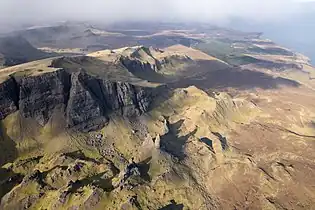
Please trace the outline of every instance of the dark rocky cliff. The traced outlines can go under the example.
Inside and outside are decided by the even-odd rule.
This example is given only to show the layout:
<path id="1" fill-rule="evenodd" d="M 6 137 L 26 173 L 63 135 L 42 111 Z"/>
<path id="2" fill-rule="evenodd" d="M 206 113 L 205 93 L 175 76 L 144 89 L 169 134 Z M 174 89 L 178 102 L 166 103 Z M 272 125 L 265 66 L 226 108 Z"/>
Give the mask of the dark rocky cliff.
<path id="1" fill-rule="evenodd" d="M 45 125 L 51 116 L 53 112 L 56 107 L 61 107 L 66 104 L 71 84 L 70 83 L 70 76 L 63 70 L 62 70 L 35 76 L 22 78 L 19 82 L 20 91 L 19 92 L 19 108 L 22 115 L 26 118 L 34 118 L 41 126 Z"/>
<path id="2" fill-rule="evenodd" d="M 126 117 L 131 117 L 138 116 L 148 110 L 152 96 L 152 89 L 133 85 L 128 83 L 105 80 L 94 77 L 83 71 L 70 73 L 62 69 L 57 71 L 45 73 L 39 75 L 20 78 L 16 80 L 12 77 L 0 84 L 0 121 L 18 109 L 21 115 L 26 118 L 31 118 L 37 121 L 42 126 L 48 122 L 55 110 L 61 110 L 65 117 L 68 128 L 74 128 L 84 132 L 99 129 L 107 124 L 109 120 L 109 115 L 113 112 L 117 112 Z"/>
<path id="3" fill-rule="evenodd" d="M 0 120 L 4 118 L 8 115 L 18 110 L 18 97 L 19 97 L 17 84 L 16 83 L 14 79 L 14 78 L 11 77 L 7 79 L 7 80 L 0 84 Z"/>
<path id="4" fill-rule="evenodd" d="M 151 64 L 147 62 L 143 62 L 139 60 L 133 59 L 131 59 L 127 57 L 122 57 L 121 56 L 120 61 L 131 73 L 144 72 L 142 73 L 151 72 L 159 72 L 157 71 L 161 70 L 161 65 L 159 61 L 156 61 L 155 64 Z"/>

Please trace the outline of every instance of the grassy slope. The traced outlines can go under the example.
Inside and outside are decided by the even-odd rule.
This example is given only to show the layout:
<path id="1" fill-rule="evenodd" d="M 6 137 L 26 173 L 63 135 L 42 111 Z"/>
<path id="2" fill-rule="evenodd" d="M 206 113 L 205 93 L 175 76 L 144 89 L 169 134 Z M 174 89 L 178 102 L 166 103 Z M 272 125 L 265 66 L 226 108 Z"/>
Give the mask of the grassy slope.
<path id="1" fill-rule="evenodd" d="M 27 174 L 35 168 L 43 172 L 48 171 L 44 179 L 50 185 L 58 185 L 58 190 L 42 188 L 37 181 L 32 181 L 22 187 L 19 185 L 13 189 L 18 195 L 9 194 L 6 198 L 11 206 L 7 206 L 8 210 L 13 208 L 31 195 L 37 195 L 44 193 L 43 197 L 35 199 L 31 208 L 65 209 L 74 206 L 86 205 L 90 207 L 94 204 L 89 198 L 101 201 L 94 207 L 100 209 L 117 209 L 124 205 L 130 205 L 127 200 L 132 196 L 137 195 L 139 204 L 145 208 L 154 208 L 166 206 L 172 198 L 178 203 L 192 209 L 200 209 L 215 208 L 218 202 L 216 197 L 227 201 L 222 205 L 227 208 L 232 208 L 232 204 L 242 205 L 246 203 L 241 196 L 234 198 L 233 195 L 243 195 L 250 191 L 246 186 L 254 186 L 263 191 L 262 194 L 277 197 L 274 193 L 279 190 L 274 183 L 268 181 L 268 171 L 265 175 L 251 161 L 251 156 L 242 154 L 238 148 L 231 148 L 226 151 L 222 151 L 222 141 L 214 132 L 226 137 L 233 142 L 233 146 L 249 146 L 243 139 L 249 140 L 252 144 L 258 143 L 250 141 L 255 138 L 252 133 L 248 136 L 242 136 L 242 130 L 238 130 L 238 126 L 243 126 L 245 132 L 249 123 L 262 111 L 251 100 L 244 97 L 233 99 L 227 94 L 214 95 L 212 97 L 194 87 L 185 89 L 177 90 L 156 100 L 151 112 L 146 115 L 138 122 L 130 123 L 116 116 L 112 117 L 111 123 L 100 131 L 103 135 L 103 141 L 95 145 L 90 145 L 89 140 L 98 133 L 83 134 L 60 130 L 58 125 L 63 121 L 53 121 L 44 128 L 39 127 L 31 121 L 19 118 L 17 113 L 8 117 L 2 124 L 2 130 L 6 131 L 5 143 L 10 139 L 17 151 L 18 160 L 11 164 L 6 164 L 7 168 L 13 166 L 13 173 Z M 148 181 L 146 176 L 137 177 L 129 181 L 140 185 L 130 190 L 126 189 L 121 190 L 117 189 L 108 192 L 107 184 L 113 184 L 117 182 L 118 176 L 113 169 L 109 169 L 107 164 L 109 160 L 120 170 L 124 169 L 128 161 L 133 156 L 137 162 L 142 162 L 151 179 Z M 154 139 L 159 134 L 167 147 L 166 151 L 152 148 L 153 140 L 149 138 L 149 145 L 144 146 L 141 124 L 147 125 L 150 136 Z M 98 75 L 104 64 L 98 60 L 96 66 L 93 58 L 83 61 L 83 66 Z M 81 172 L 69 175 L 66 169 L 71 168 L 78 161 L 86 163 Z M 76 69 L 82 65 L 77 59 L 69 59 L 61 67 Z M 82 181 L 78 188 L 66 187 L 70 179 Z M 238 140 L 244 145 L 238 145 L 232 137 L 231 128 L 241 136 Z M 165 135 L 163 127 L 164 118 L 168 118 L 170 133 Z M 62 204 L 58 203 L 63 191 L 71 191 L 66 197 L 66 202 Z M 200 141 L 204 137 L 212 140 L 214 152 L 204 142 Z M 77 149 L 81 150 L 84 155 L 63 155 Z M 50 177 L 57 177 L 62 173 L 66 174 L 63 178 L 59 178 L 53 183 Z M 230 50 L 226 44 L 224 50 L 215 52 L 222 55 Z M 263 186 L 256 185 L 257 176 L 261 178 Z M 109 179 L 105 181 L 100 177 L 109 172 Z M 284 138 L 282 142 L 287 148 L 292 148 Z M 252 129 L 256 131 L 255 135 L 260 136 L 259 130 L 254 125 Z M 104 154 L 103 151 L 110 149 L 111 154 Z M 268 108 L 262 117 L 268 117 Z M 182 155 L 188 157 L 184 161 L 180 159 Z M 309 128 L 300 130 L 307 134 Z M 244 150 L 248 155 L 253 150 Z M 13 162 L 15 158 L 3 160 Z M 292 123 L 296 120 L 292 114 Z M 254 193 L 252 199 L 259 196 Z M 287 103 L 280 107 L 288 107 Z M 11 67 L 8 72 L 14 72 Z M 261 159 L 267 159 L 262 154 Z M 267 136 L 279 140 L 274 136 Z M 44 157 L 31 159 L 43 155 Z M 62 165 L 68 168 L 63 170 Z M 267 130 L 265 135 L 270 135 Z M 260 141 L 265 141 L 262 136 Z M 299 139 L 305 144 L 304 139 Z M 240 186 L 235 190 L 235 185 Z M 123 72 L 122 77 L 127 76 Z M 306 113 L 306 117 L 312 116 Z M 95 163 L 95 159 L 101 163 Z M 262 207 L 258 205 L 253 207 Z"/>

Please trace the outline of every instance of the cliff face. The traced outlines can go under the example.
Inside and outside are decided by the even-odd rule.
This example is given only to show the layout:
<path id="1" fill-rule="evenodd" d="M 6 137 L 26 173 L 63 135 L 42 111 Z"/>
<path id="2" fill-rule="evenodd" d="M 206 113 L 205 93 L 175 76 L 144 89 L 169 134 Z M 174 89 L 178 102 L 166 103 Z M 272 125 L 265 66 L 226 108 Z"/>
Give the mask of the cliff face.
<path id="1" fill-rule="evenodd" d="M 157 61 L 153 64 L 151 64 L 148 62 L 143 62 L 139 60 L 133 59 L 131 59 L 127 57 L 124 57 L 120 58 L 120 61 L 129 71 L 133 73 L 140 72 L 159 72 L 157 71 L 161 70 L 161 65 L 159 61 Z"/>
<path id="2" fill-rule="evenodd" d="M 97 81 L 84 73 L 76 72 L 71 75 L 71 83 L 72 85 L 70 91 L 69 100 L 67 105 L 66 114 L 67 123 L 68 127 L 76 127 L 80 130 L 86 131 L 96 129 L 106 124 L 107 120 L 105 116 L 104 109 L 102 105 L 102 101 L 98 98 L 96 94 L 93 93 L 93 87 L 98 86 Z"/>
<path id="3" fill-rule="evenodd" d="M 34 118 L 41 126 L 45 125 L 51 116 L 55 108 L 66 104 L 69 92 L 70 86 L 70 77 L 65 71 L 61 70 L 60 71 L 52 72 L 32 77 L 26 77 L 20 80 L 19 103 L 19 108 L 22 115 L 26 118 Z"/>
<path id="4" fill-rule="evenodd" d="M 68 127 L 77 129 L 81 131 L 86 132 L 99 129 L 108 123 L 108 117 L 111 112 L 118 112 L 127 117 L 138 116 L 147 110 L 151 101 L 151 89 L 132 85 L 128 83 L 109 81 L 96 78 L 83 71 L 70 73 L 62 69 L 57 71 L 42 74 L 23 78 L 17 81 L 11 77 L 0 85 L 0 119 L 3 119 L 10 114 L 18 110 L 23 117 L 35 119 L 40 125 L 44 126 L 51 117 L 56 109 L 63 110 Z"/>
<path id="5" fill-rule="evenodd" d="M 158 58 L 153 57 L 150 51 L 150 48 L 147 48 L 141 47 L 129 56 L 121 56 L 119 59 L 122 64 L 131 72 L 133 73 L 140 72 L 159 72 L 164 69 L 181 67 L 179 66 L 183 65 L 192 64 L 195 62 L 188 56 L 184 55 L 173 54 L 175 55 L 166 55 L 162 56 L 162 52 L 156 50 L 155 52 L 160 53 L 161 58 L 156 59 Z M 137 54 L 139 50 L 143 50 L 143 53 L 139 55 Z"/>
<path id="6" fill-rule="evenodd" d="M 9 79 L 0 84 L 0 120 L 4 119 L 6 116 L 18 110 L 18 104 L 17 106 L 18 100 L 18 89 L 17 85 L 15 81 L 11 76 Z"/>

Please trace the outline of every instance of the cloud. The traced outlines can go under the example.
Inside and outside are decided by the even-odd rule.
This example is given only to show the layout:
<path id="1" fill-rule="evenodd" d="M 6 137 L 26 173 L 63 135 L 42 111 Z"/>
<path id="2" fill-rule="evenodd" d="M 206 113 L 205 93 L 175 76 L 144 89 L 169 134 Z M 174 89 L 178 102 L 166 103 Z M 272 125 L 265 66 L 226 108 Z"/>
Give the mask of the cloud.
<path id="1" fill-rule="evenodd" d="M 161 20 L 168 21 L 173 20 L 214 21 L 225 21 L 233 17 L 246 18 L 262 21 L 279 20 L 289 17 L 293 14 L 303 13 L 302 0 L 204 0 L 56 0 L 52 1 L 38 0 L 0 0 L 0 14 L 1 24 L 13 22 L 21 22 L 25 23 L 30 22 L 60 21 L 65 20 L 96 20 L 105 22 L 129 20 Z"/>
<path id="2" fill-rule="evenodd" d="M 289 15 L 301 12 L 300 11 L 299 4 L 293 2 L 289 0 L 266 0 L 262 1 L 258 0 L 216 0 L 205 0 L 183 1 L 177 0 L 172 2 L 176 3 L 175 4 L 180 17 L 184 18 L 185 17 L 196 19 L 215 20 L 226 19 L 234 17 L 241 18 L 248 18 L 258 20 L 269 20 L 283 18 L 287 18 Z"/>

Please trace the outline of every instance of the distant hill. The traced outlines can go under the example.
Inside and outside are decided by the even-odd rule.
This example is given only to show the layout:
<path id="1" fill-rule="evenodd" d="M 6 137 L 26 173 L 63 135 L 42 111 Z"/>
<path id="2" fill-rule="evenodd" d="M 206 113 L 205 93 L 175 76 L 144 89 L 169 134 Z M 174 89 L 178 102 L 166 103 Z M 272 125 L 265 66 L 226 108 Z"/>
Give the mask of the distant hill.
<path id="1" fill-rule="evenodd" d="M 49 54 L 35 48 L 26 40 L 24 38 L 17 36 L 12 36 L 8 37 L 4 37 L 0 38 L 0 67 L 7 66 L 11 66 L 27 62 L 45 58 L 52 56 L 53 56 L 53 54 Z"/>
<path id="2" fill-rule="evenodd" d="M 120 27 L 116 28 L 99 26 L 93 26 L 86 23 L 67 22 L 59 24 L 41 27 L 41 26 L 11 32 L 10 35 L 21 36 L 37 48 L 43 48 L 55 52 L 60 52 L 60 50 L 67 51 L 71 49 L 82 54 L 107 49 L 114 49 L 129 46 L 141 45 L 158 47 L 161 48 L 171 46 L 179 43 L 188 46 L 193 42 L 196 42 L 196 40 L 178 33 L 173 33 L 170 31 L 159 31 L 152 29 L 152 31 L 148 31 L 129 29 L 126 30 Z"/>

